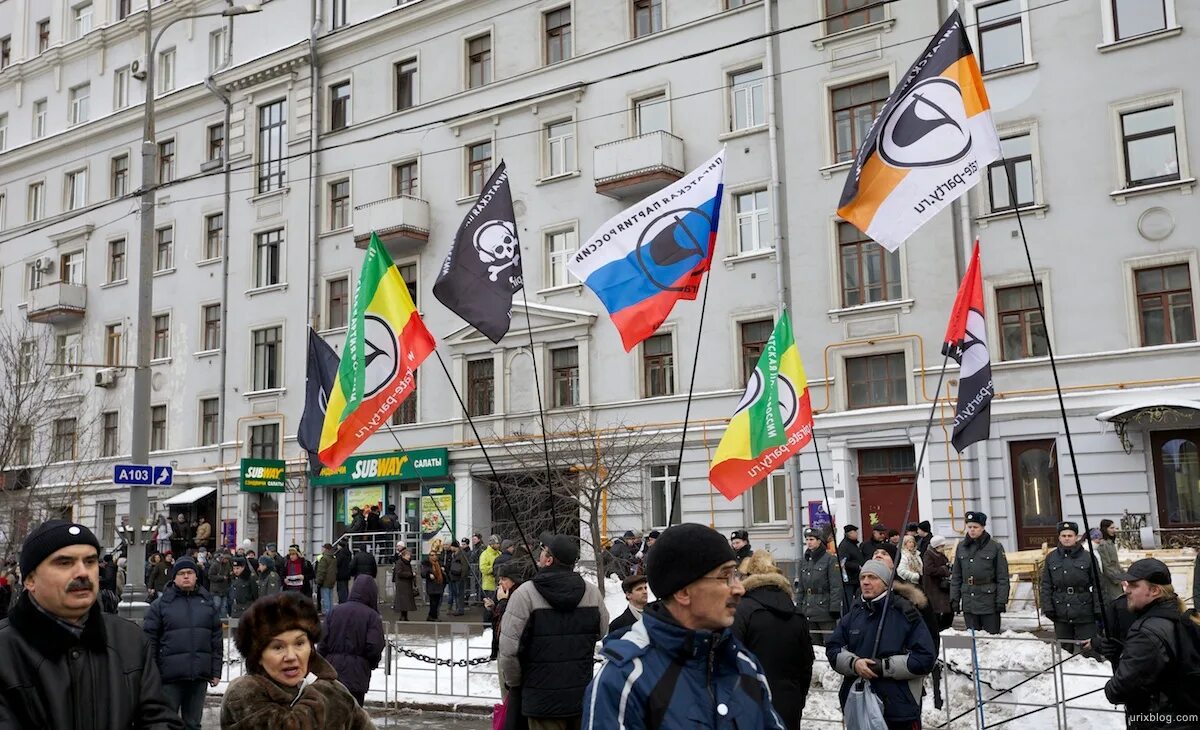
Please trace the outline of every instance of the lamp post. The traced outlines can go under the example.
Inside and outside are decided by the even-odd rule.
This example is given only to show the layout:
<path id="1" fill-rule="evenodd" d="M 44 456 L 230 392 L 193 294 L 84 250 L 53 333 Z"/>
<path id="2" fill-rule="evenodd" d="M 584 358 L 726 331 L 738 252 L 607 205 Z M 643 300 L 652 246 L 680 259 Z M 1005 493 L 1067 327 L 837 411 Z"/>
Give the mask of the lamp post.
<path id="1" fill-rule="evenodd" d="M 145 98 L 141 155 L 142 169 L 142 185 L 140 197 L 141 220 L 138 275 L 137 340 L 133 390 L 133 414 L 131 456 L 134 463 L 149 464 L 151 406 L 150 402 L 152 339 L 152 282 L 155 248 L 155 229 L 156 189 L 159 183 L 157 172 L 157 146 L 155 131 L 155 50 L 165 31 L 177 21 L 206 17 L 228 17 L 261 12 L 258 2 L 228 7 L 221 11 L 175 17 L 154 34 L 151 13 L 151 2 L 146 7 L 145 49 Z M 140 526 L 146 521 L 148 495 L 145 488 L 133 487 L 130 496 L 129 524 L 134 527 L 132 544 L 141 544 Z"/>

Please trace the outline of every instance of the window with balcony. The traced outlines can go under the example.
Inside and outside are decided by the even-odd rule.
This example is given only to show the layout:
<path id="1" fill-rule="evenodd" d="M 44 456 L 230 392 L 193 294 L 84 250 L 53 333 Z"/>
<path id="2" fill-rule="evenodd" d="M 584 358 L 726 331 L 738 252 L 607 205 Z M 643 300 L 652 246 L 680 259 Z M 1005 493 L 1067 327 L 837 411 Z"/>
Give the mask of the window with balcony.
<path id="1" fill-rule="evenodd" d="M 1141 346 L 1152 346 L 1196 341 L 1196 322 L 1189 264 L 1182 263 L 1170 265 L 1138 269 L 1134 271 L 1134 280 Z"/>
<path id="2" fill-rule="evenodd" d="M 89 121 L 90 88 L 90 84 L 84 84 L 69 90 L 69 125 L 75 125 Z"/>
<path id="3" fill-rule="evenodd" d="M 863 234 L 850 222 L 838 222 L 837 227 L 839 262 L 840 260 L 841 306 L 850 307 L 877 302 L 901 299 L 903 290 L 901 272 L 900 255 L 898 251 L 888 251 Z"/>
<path id="4" fill-rule="evenodd" d="M 640 38 L 661 31 L 663 27 L 663 0 L 633 0 L 632 5 L 634 38 Z"/>
<path id="5" fill-rule="evenodd" d="M 174 268 L 173 225 L 156 229 L 155 272 L 167 271 Z"/>
<path id="6" fill-rule="evenodd" d="M 172 48 L 159 52 L 155 72 L 157 80 L 157 93 L 163 94 L 174 90 L 176 85 L 176 70 L 175 66 L 176 58 L 176 50 Z"/>
<path id="7" fill-rule="evenodd" d="M 1121 40 L 1160 31 L 1167 28 L 1166 0 L 1111 0 L 1115 40 Z"/>
<path id="8" fill-rule="evenodd" d="M 199 406 L 200 415 L 199 434 L 199 446 L 205 446 L 217 445 L 220 439 L 219 430 L 219 397 L 201 398 Z"/>
<path id="9" fill-rule="evenodd" d="M 567 269 L 567 264 L 577 248 L 577 231 L 573 228 L 545 233 L 545 240 L 547 255 L 546 277 L 545 286 L 549 288 L 565 286 L 577 282 Z"/>
<path id="10" fill-rule="evenodd" d="M 908 403 L 905 355 L 901 352 L 847 358 L 845 362 L 848 402 L 848 408 L 852 409 L 899 405 L 904 405 Z"/>
<path id="11" fill-rule="evenodd" d="M 104 365 L 111 367 L 122 365 L 123 355 L 123 343 L 124 325 L 121 323 L 113 323 L 105 326 L 104 350 Z"/>
<path id="12" fill-rule="evenodd" d="M 33 113 L 33 139 L 39 139 L 47 135 L 47 99 L 42 99 L 34 102 L 32 107 Z"/>
<path id="13" fill-rule="evenodd" d="M 126 154 L 113 157 L 110 162 L 110 197 L 114 198 L 123 196 L 129 193 L 129 156 Z"/>
<path id="14" fill-rule="evenodd" d="M 331 279 L 326 282 L 326 329 L 338 329 L 346 327 L 348 323 L 350 300 L 349 278 L 344 276 Z"/>
<path id="15" fill-rule="evenodd" d="M 51 455 L 51 461 L 61 462 L 74 460 L 77 456 L 77 419 L 72 417 L 53 420 Z"/>
<path id="16" fill-rule="evenodd" d="M 666 92 L 662 92 L 633 100 L 634 126 L 638 136 L 658 131 L 670 131 L 668 98 Z"/>
<path id="17" fill-rule="evenodd" d="M 419 172 L 417 160 L 412 160 L 399 163 L 393 166 L 393 179 L 395 195 L 405 195 L 419 198 Z"/>
<path id="18" fill-rule="evenodd" d="M 112 240 L 108 242 L 108 283 L 114 283 L 126 280 L 127 255 L 126 250 L 126 240 L 123 238 Z"/>
<path id="19" fill-rule="evenodd" d="M 202 335 L 201 350 L 209 352 L 220 350 L 221 345 L 222 312 L 220 304 L 210 304 L 202 306 Z"/>
<path id="20" fill-rule="evenodd" d="M 277 285 L 281 283 L 281 274 L 283 235 L 283 229 L 277 229 L 270 231 L 255 234 L 255 287 L 259 288 Z"/>
<path id="21" fill-rule="evenodd" d="M 218 161 L 223 159 L 223 153 L 225 145 L 225 127 L 223 123 L 218 123 L 207 127 L 206 132 L 206 160 L 211 161 Z"/>
<path id="22" fill-rule="evenodd" d="M 93 8 L 92 3 L 88 2 L 75 6 L 72 10 L 72 28 L 73 38 L 77 39 L 82 37 L 92 30 L 93 24 Z"/>
<path id="23" fill-rule="evenodd" d="M 741 383 L 747 383 L 755 369 L 774 328 L 774 321 L 770 318 L 743 322 L 739 324 L 741 366 L 742 364 Z"/>
<path id="24" fill-rule="evenodd" d="M 280 428 L 278 423 L 251 426 L 249 430 L 249 458 L 274 460 L 279 458 L 280 448 Z"/>
<path id="25" fill-rule="evenodd" d="M 120 110 L 130 106 L 130 100 L 131 72 L 129 67 L 125 66 L 115 70 L 113 76 L 113 106 L 114 110 Z"/>
<path id="26" fill-rule="evenodd" d="M 492 82 L 493 77 L 492 62 L 492 42 L 490 33 L 468 40 L 467 44 L 468 88 L 477 88 Z"/>
<path id="27" fill-rule="evenodd" d="M 643 390 L 645 397 L 657 397 L 675 394 L 675 380 L 673 354 L 673 339 L 670 333 L 655 335 L 646 339 L 642 344 Z"/>
<path id="28" fill-rule="evenodd" d="M 153 332 L 152 347 L 152 359 L 159 360 L 170 358 L 170 313 L 164 313 L 162 314 L 154 315 L 152 321 Z"/>
<path id="29" fill-rule="evenodd" d="M 553 406 L 558 408 L 579 406 L 579 359 L 578 346 L 567 347 L 551 349 L 551 359 Z"/>
<path id="30" fill-rule="evenodd" d="M 1046 329 L 1037 305 L 1037 293 L 1031 284 L 996 288 L 997 314 L 1001 344 L 1000 353 L 1002 361 L 1007 361 L 1044 356 L 1048 353 Z M 1041 286 L 1040 282 L 1037 287 L 1040 292 Z"/>
<path id="31" fill-rule="evenodd" d="M 652 527 L 659 528 L 664 528 L 669 524 L 673 525 L 681 523 L 681 495 L 677 495 L 678 476 L 677 465 L 656 465 L 648 467 L 648 484 L 650 495 L 650 515 Z"/>
<path id="32" fill-rule="evenodd" d="M 825 0 L 826 33 L 831 34 L 840 32 L 882 21 L 884 17 L 884 8 L 874 0 Z"/>
<path id="33" fill-rule="evenodd" d="M 885 76 L 832 89 L 831 100 L 834 147 L 834 162 L 850 161 L 854 159 L 874 120 L 886 102 L 890 92 L 888 78 Z"/>
<path id="34" fill-rule="evenodd" d="M 468 146 L 467 151 L 467 167 L 468 195 L 475 196 L 480 194 L 492 173 L 492 145 L 490 141 L 486 141 Z"/>
<path id="35" fill-rule="evenodd" d="M 45 183 L 41 181 L 29 184 L 27 195 L 27 218 L 29 222 L 34 222 L 42 219 L 45 215 Z"/>
<path id="36" fill-rule="evenodd" d="M 43 53 L 49 49 L 50 43 L 50 19 L 44 19 L 36 23 L 36 45 L 37 53 Z"/>
<path id="37" fill-rule="evenodd" d="M 1126 188 L 1176 180 L 1180 178 L 1179 158 L 1176 134 L 1176 115 L 1174 103 L 1141 110 L 1125 112 L 1120 115 L 1122 144 Z"/>
<path id="38" fill-rule="evenodd" d="M 544 125 L 545 135 L 544 159 L 547 166 L 546 177 L 551 177 L 568 174 L 576 170 L 576 153 L 574 121 L 568 119 Z"/>
<path id="39" fill-rule="evenodd" d="M 328 183 L 328 190 L 329 230 L 336 230 L 348 227 L 351 223 L 350 218 L 350 179 L 343 179 Z"/>
<path id="40" fill-rule="evenodd" d="M 119 412 L 115 411 L 110 411 L 102 413 L 102 440 L 101 457 L 111 457 L 118 456 L 120 452 L 119 425 Z"/>
<path id="41" fill-rule="evenodd" d="M 55 347 L 53 373 L 57 376 L 64 376 L 78 373 L 82 349 L 81 336 L 80 332 L 68 332 L 55 334 Z"/>
<path id="42" fill-rule="evenodd" d="M 1009 211 L 1034 205 L 1036 201 L 1034 177 L 1035 173 L 1031 136 L 1028 131 L 1020 134 L 1004 137 L 1001 141 L 1001 152 L 1003 159 L 990 164 L 987 171 L 990 208 L 993 213 Z"/>
<path id="43" fill-rule="evenodd" d="M 351 122 L 351 85 L 350 81 L 345 81 L 329 86 L 330 131 L 337 131 L 346 128 Z"/>
<path id="44" fill-rule="evenodd" d="M 150 439 L 150 452 L 166 450 L 168 445 L 167 420 L 167 405 L 152 405 L 151 410 Z"/>
<path id="45" fill-rule="evenodd" d="M 224 222 L 223 213 L 213 213 L 204 217 L 204 237 L 203 256 L 204 260 L 214 260 L 221 257 L 224 232 Z"/>
<path id="46" fill-rule="evenodd" d="M 730 130 L 735 131 L 749 129 L 766 124 L 765 105 L 765 92 L 766 78 L 761 66 L 750 68 L 729 75 L 730 97 L 730 109 L 732 116 L 730 123 Z"/>
<path id="47" fill-rule="evenodd" d="M 409 59 L 395 64 L 394 68 L 395 78 L 395 109 L 399 111 L 411 108 L 417 103 L 417 82 L 418 64 L 416 59 Z"/>
<path id="48" fill-rule="evenodd" d="M 282 326 L 275 326 L 252 331 L 253 370 L 252 375 L 252 386 L 254 391 L 261 391 L 282 388 L 282 363 L 283 349 Z"/>
<path id="49" fill-rule="evenodd" d="M 467 376 L 468 396 L 467 400 L 468 414 L 473 417 L 489 415 L 494 412 L 494 362 L 492 357 L 467 361 Z"/>
<path id="50" fill-rule="evenodd" d="M 85 282 L 85 252 L 81 249 L 61 254 L 59 261 L 60 282 L 82 287 Z"/>
<path id="51" fill-rule="evenodd" d="M 755 525 L 763 525 L 787 522 L 789 517 L 787 508 L 788 498 L 787 480 L 785 473 L 775 473 L 753 485 L 751 489 L 751 522 Z"/>
<path id="52" fill-rule="evenodd" d="M 65 209 L 69 211 L 84 207 L 87 202 L 87 169 L 82 169 L 66 173 L 64 183 Z"/>
<path id="53" fill-rule="evenodd" d="M 173 181 L 175 176 L 175 143 L 174 139 L 162 141 L 158 143 L 158 183 L 163 184 Z"/>
<path id="54" fill-rule="evenodd" d="M 770 229 L 770 209 L 767 190 L 763 188 L 733 194 L 736 220 L 737 253 L 742 254 L 771 249 L 773 245 Z"/>
<path id="55" fill-rule="evenodd" d="M 258 114 L 259 141 L 258 152 L 258 193 L 264 193 L 283 188 L 285 179 L 286 107 L 283 99 L 259 107 Z"/>
<path id="56" fill-rule="evenodd" d="M 547 64 L 553 64 L 572 57 L 572 22 L 570 5 L 544 14 L 545 34 L 545 56 Z"/>

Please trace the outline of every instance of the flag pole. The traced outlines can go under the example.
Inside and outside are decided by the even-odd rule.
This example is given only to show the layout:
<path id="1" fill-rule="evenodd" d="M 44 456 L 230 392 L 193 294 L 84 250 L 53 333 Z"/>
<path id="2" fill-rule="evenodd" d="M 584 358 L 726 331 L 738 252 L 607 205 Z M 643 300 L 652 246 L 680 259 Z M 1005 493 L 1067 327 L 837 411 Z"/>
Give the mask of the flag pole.
<path id="1" fill-rule="evenodd" d="M 522 528 L 516 512 L 512 506 L 502 482 L 499 478 L 490 456 L 484 446 L 479 433 L 463 399 L 439 351 L 435 348 L 434 353 L 459 403 L 484 457 L 493 480 L 496 485 L 505 504 L 509 511 L 522 542 L 532 558 L 533 554 L 533 548 Z"/>
<path id="2" fill-rule="evenodd" d="M 671 527 L 671 515 L 679 501 L 681 494 L 682 463 L 686 445 L 686 440 L 699 357 L 700 346 L 710 281 L 711 281 L 711 270 L 705 280 L 699 319 L 693 363 L 686 404 L 679 454 L 677 461 L 676 477 L 672 489 L 672 498 L 668 507 L 667 520 L 667 527 Z M 680 518 L 682 522 L 682 509 L 680 505 Z"/>
<path id="3" fill-rule="evenodd" d="M 555 506 L 548 441 L 540 378 L 538 374 L 537 358 L 532 331 L 532 325 L 529 315 L 527 295 L 523 284 L 521 290 L 524 306 L 531 357 L 533 364 L 533 371 L 538 405 L 539 419 L 541 427 L 543 448 L 545 460 L 547 493 L 549 501 L 548 505 L 551 527 L 551 531 L 557 534 L 558 528 Z"/>
<path id="4" fill-rule="evenodd" d="M 814 427 L 811 433 L 811 442 L 816 458 L 824 501 L 827 507 L 830 520 L 831 537 L 834 542 L 834 557 L 844 578 L 848 577 L 837 550 L 838 542 L 836 528 L 836 519 L 830 498 L 829 498 L 826 481 L 816 440 Z M 853 587 L 849 587 L 843 578 L 842 585 L 842 614 L 848 612 L 853 595 Z M 797 504 L 797 511 L 800 512 L 800 506 Z"/>
<path id="5" fill-rule="evenodd" d="M 1044 338 L 1071 464 L 1073 479 L 1080 507 L 1085 539 L 1091 558 L 1090 572 L 1095 599 L 1103 608 L 1102 590 L 1096 565 L 1097 559 L 1090 535 L 1091 529 L 1082 490 L 1073 442 L 1062 391 L 1055 357 L 1049 335 L 1049 323 L 1046 314 L 1041 290 L 1036 276 L 1020 210 L 1020 205 L 1017 201 L 1014 174 L 1014 168 L 1006 158 L 1001 158 L 1006 174 L 1006 178 L 1030 276 L 1039 314 L 1046 334 Z M 1107 625 L 1102 622 L 1102 630 L 1105 636 L 1109 635 Z"/>

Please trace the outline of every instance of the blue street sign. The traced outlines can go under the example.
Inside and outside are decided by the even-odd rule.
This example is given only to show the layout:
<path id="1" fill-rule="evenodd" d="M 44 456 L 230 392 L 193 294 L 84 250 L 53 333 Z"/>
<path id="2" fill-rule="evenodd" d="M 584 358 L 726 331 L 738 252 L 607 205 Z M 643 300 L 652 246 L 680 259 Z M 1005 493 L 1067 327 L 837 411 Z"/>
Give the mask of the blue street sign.
<path id="1" fill-rule="evenodd" d="M 173 482 L 173 468 L 169 466 L 155 466 L 139 464 L 115 464 L 113 470 L 113 483 L 119 485 L 170 486 Z"/>
<path id="2" fill-rule="evenodd" d="M 154 475 L 153 486 L 170 486 L 173 482 L 173 467 L 169 466 L 154 466 Z"/>

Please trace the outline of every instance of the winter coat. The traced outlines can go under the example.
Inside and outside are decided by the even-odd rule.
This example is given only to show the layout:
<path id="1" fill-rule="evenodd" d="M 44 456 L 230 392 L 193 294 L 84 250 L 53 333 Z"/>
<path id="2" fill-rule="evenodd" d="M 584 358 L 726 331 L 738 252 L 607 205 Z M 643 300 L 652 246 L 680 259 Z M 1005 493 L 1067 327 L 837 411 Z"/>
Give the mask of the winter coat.
<path id="1" fill-rule="evenodd" d="M 335 554 L 336 562 L 336 581 L 348 581 L 353 577 L 352 572 L 353 556 L 349 549 L 344 544 L 339 546 Z"/>
<path id="2" fill-rule="evenodd" d="M 280 592 L 281 588 L 279 575 L 270 569 L 256 573 L 257 589 L 259 597 L 272 595 Z"/>
<path id="3" fill-rule="evenodd" d="M 318 647 L 318 651 L 334 668 L 340 681 L 354 694 L 365 694 L 370 687 L 371 673 L 379 665 L 385 646 L 385 640 L 382 621 L 378 608 L 378 588 L 374 579 L 364 575 L 356 577 L 349 594 L 348 601 L 335 607 L 325 623 L 324 636 Z"/>
<path id="4" fill-rule="evenodd" d="M 739 549 L 735 551 L 735 559 L 739 564 L 744 560 L 753 556 L 754 552 L 751 546 L 747 543 L 745 544 Z"/>
<path id="5" fill-rule="evenodd" d="M 1007 559 L 1003 547 L 984 531 L 978 540 L 964 539 L 956 549 L 951 580 L 950 595 L 952 604 L 961 600 L 961 612 L 982 615 L 1004 612 L 1008 603 L 1010 587 Z"/>
<path id="6" fill-rule="evenodd" d="M 609 551 L 612 558 L 619 578 L 624 578 L 634 574 L 634 570 L 636 565 L 636 557 L 631 549 L 623 539 L 619 539 L 614 542 Z"/>
<path id="7" fill-rule="evenodd" d="M 494 547 L 490 545 L 480 554 L 479 567 L 481 574 L 482 590 L 487 591 L 496 591 L 496 578 L 494 574 L 494 561 L 498 558 L 501 553 Z"/>
<path id="8" fill-rule="evenodd" d="M 206 545 L 212 534 L 212 526 L 207 522 L 205 522 L 197 525 L 195 533 L 194 541 L 197 547 L 202 545 Z"/>
<path id="9" fill-rule="evenodd" d="M 162 682 L 169 683 L 218 678 L 222 675 L 223 657 L 222 625 L 214 598 L 210 592 L 199 586 L 187 593 L 172 583 L 159 599 L 150 605 L 145 614 L 142 627 L 157 661 Z"/>
<path id="10" fill-rule="evenodd" d="M 1081 542 L 1069 549 L 1059 546 L 1047 555 L 1041 574 L 1040 589 L 1040 604 L 1043 612 L 1051 621 L 1075 624 L 1094 624 L 1101 616 L 1101 599 L 1094 592 L 1091 571 L 1093 564 L 1091 555 Z"/>
<path id="11" fill-rule="evenodd" d="M 312 596 L 311 580 L 315 573 L 311 563 L 303 558 L 298 558 L 294 560 L 289 558 L 284 561 L 281 578 L 282 583 L 285 589 L 299 591 L 308 596 Z M 297 576 L 299 585 L 295 584 Z"/>
<path id="12" fill-rule="evenodd" d="M 1122 572 L 1119 560 L 1116 541 L 1108 539 L 1102 539 L 1094 543 L 1095 552 L 1100 564 L 1099 581 L 1102 591 L 1102 601 L 1111 601 L 1123 595 L 1123 588 L 1119 576 Z"/>
<path id="13" fill-rule="evenodd" d="M 227 595 L 232 571 L 232 563 L 217 559 L 211 563 L 208 570 L 209 588 L 210 592 L 217 596 L 223 596 Z"/>
<path id="14" fill-rule="evenodd" d="M 826 622 L 836 620 L 834 613 L 841 614 L 843 599 L 843 586 L 840 567 L 836 559 L 826 551 L 824 545 L 819 545 L 815 550 L 805 550 L 803 559 L 799 566 L 797 603 L 808 620 Z"/>
<path id="15" fill-rule="evenodd" d="M 608 635 L 618 631 L 622 631 L 629 628 L 640 619 L 640 614 L 635 614 L 631 606 L 627 606 L 624 612 L 610 622 L 608 628 Z"/>
<path id="16" fill-rule="evenodd" d="M 318 588 L 331 588 L 335 587 L 337 576 L 337 560 L 334 550 L 325 550 L 315 566 L 315 583 Z"/>
<path id="17" fill-rule="evenodd" d="M 843 538 L 838 547 L 838 557 L 844 568 L 847 575 L 847 582 L 851 585 L 857 587 L 862 566 L 866 560 L 859 545 L 849 538 Z"/>
<path id="18" fill-rule="evenodd" d="M 930 548 L 925 552 L 922 563 L 921 590 L 927 597 L 933 611 L 938 614 L 947 614 L 951 612 L 950 604 L 949 583 L 951 571 L 949 560 L 941 550 L 936 548 Z"/>
<path id="19" fill-rule="evenodd" d="M 492 564 L 492 569 L 493 579 L 497 581 L 500 574 L 499 570 L 501 566 L 512 560 L 514 556 L 512 552 L 501 551 Z"/>
<path id="20" fill-rule="evenodd" d="M 99 587 L 100 591 L 107 590 L 117 593 L 119 587 L 117 583 L 117 565 L 111 563 L 101 563 L 99 570 Z"/>
<path id="21" fill-rule="evenodd" d="M 360 513 L 353 516 L 351 524 L 349 527 L 349 532 L 365 532 L 367 528 L 365 519 L 361 513 Z"/>
<path id="22" fill-rule="evenodd" d="M 382 531 L 382 526 L 380 512 L 373 510 L 366 516 L 366 528 L 367 532 L 378 532 Z"/>
<path id="23" fill-rule="evenodd" d="M 1186 693 L 1195 693 L 1196 687 L 1182 686 L 1184 675 L 1175 658 L 1178 654 L 1178 622 L 1185 619 L 1172 600 L 1160 600 L 1144 608 L 1136 617 L 1130 628 L 1113 675 L 1104 688 L 1107 699 L 1114 704 L 1124 704 L 1129 714 L 1165 714 L 1179 711 L 1178 704 L 1170 699 Z M 1131 724 L 1131 727 L 1162 727 L 1162 723 L 1155 725 Z M 1196 727 L 1177 723 L 1170 727 Z"/>
<path id="24" fill-rule="evenodd" d="M 793 591 L 787 580 L 780 574 L 754 574 L 742 581 L 747 591 L 739 602 L 731 632 L 759 661 L 770 688 L 772 705 L 788 730 L 798 730 L 810 684 L 815 656 L 807 619 L 792 600 Z M 837 593 L 841 593 L 840 580 Z"/>
<path id="25" fill-rule="evenodd" d="M 416 588 L 415 575 L 411 562 L 398 556 L 392 566 L 392 577 L 395 587 L 393 610 L 399 612 L 416 611 Z"/>
<path id="26" fill-rule="evenodd" d="M 221 707 L 221 730 L 375 730 L 375 726 L 363 708 L 359 707 L 347 688 L 339 682 L 336 670 L 317 653 L 312 653 L 309 660 L 309 672 L 317 677 L 316 681 L 301 688 L 281 686 L 264 674 L 247 674 L 233 681 L 225 693 Z"/>
<path id="27" fill-rule="evenodd" d="M 900 557 L 899 561 L 896 565 L 896 577 L 915 586 L 920 584 L 922 572 L 922 560 L 920 556 L 917 552 L 908 552 L 902 549 L 900 552 Z"/>
<path id="28" fill-rule="evenodd" d="M 898 557 L 898 547 L 889 540 L 877 542 L 872 538 L 864 541 L 861 545 L 861 549 L 864 562 L 870 560 L 876 549 L 884 549 L 892 558 L 894 563 Z"/>
<path id="29" fill-rule="evenodd" d="M 258 597 L 258 583 L 247 567 L 241 576 L 231 576 L 227 598 L 229 602 L 229 613 L 232 618 L 239 618 L 242 614 Z"/>
<path id="30" fill-rule="evenodd" d="M 0 624 L 0 727 L 45 730 L 182 730 L 183 726 L 177 712 L 173 712 L 164 699 L 157 666 L 145 636 L 135 624 L 116 616 L 102 614 L 98 601 L 92 606 L 79 639 L 35 605 L 27 592 L 21 593 L 7 620 Z"/>
<path id="31" fill-rule="evenodd" d="M 932 538 L 932 534 L 922 536 L 918 535 L 916 538 L 918 555 L 924 558 L 930 546 Z"/>
<path id="32" fill-rule="evenodd" d="M 604 660 L 584 696 L 583 730 L 608 730 L 612 728 L 653 728 L 659 730 L 785 730 L 785 725 L 773 708 L 762 666 L 728 629 L 717 632 L 686 629 L 675 620 L 660 601 L 648 606 L 641 621 L 626 632 L 606 638 L 600 654 Z"/>
<path id="33" fill-rule="evenodd" d="M 350 577 L 355 577 L 359 575 L 368 575 L 373 578 L 377 578 L 378 570 L 377 563 L 373 555 L 363 550 L 357 550 L 352 556 L 350 572 Z"/>
<path id="34" fill-rule="evenodd" d="M 447 578 L 446 566 L 440 564 L 445 554 L 444 552 L 438 555 L 439 566 L 442 572 L 441 580 L 438 580 L 433 569 L 432 556 L 427 554 L 421 561 L 420 566 L 420 573 L 421 577 L 425 582 L 425 591 L 427 596 L 442 595 L 445 590 L 445 586 Z"/>
<path id="35" fill-rule="evenodd" d="M 870 658 L 885 601 L 888 603 L 888 616 L 879 642 L 877 678 L 869 681 L 874 692 L 882 700 L 885 719 L 890 722 L 905 723 L 920 720 L 923 677 L 931 672 L 936 662 L 936 655 L 928 628 L 919 611 L 912 603 L 895 593 L 887 600 L 886 593 L 873 600 L 857 599 L 825 642 L 826 655 L 832 667 L 845 677 L 839 695 L 841 706 L 845 706 L 851 686 L 858 677 L 853 668 L 854 661 L 859 658 Z"/>
<path id="36" fill-rule="evenodd" d="M 165 561 L 160 561 L 151 566 L 147 582 L 147 588 L 154 591 L 156 594 L 160 594 L 164 591 L 167 584 L 167 579 L 168 567 Z"/>
<path id="37" fill-rule="evenodd" d="M 446 572 L 447 582 L 461 582 L 467 580 L 470 574 L 470 564 L 466 554 L 461 549 L 455 552 L 450 552 L 444 553 L 446 562 Z"/>
<path id="38" fill-rule="evenodd" d="M 900 581 L 893 584 L 894 593 L 910 602 L 917 610 L 929 631 L 933 645 L 935 656 L 940 652 L 940 633 L 939 620 L 926 594 L 916 586 Z"/>
<path id="39" fill-rule="evenodd" d="M 593 674 L 593 660 L 596 642 L 607 633 L 609 618 L 598 588 L 567 567 L 555 565 L 540 570 L 531 581 L 521 584 L 509 598 L 501 626 L 499 667 L 506 684 L 521 687 L 522 707 L 525 717 L 578 717 L 582 712 L 584 691 Z"/>

